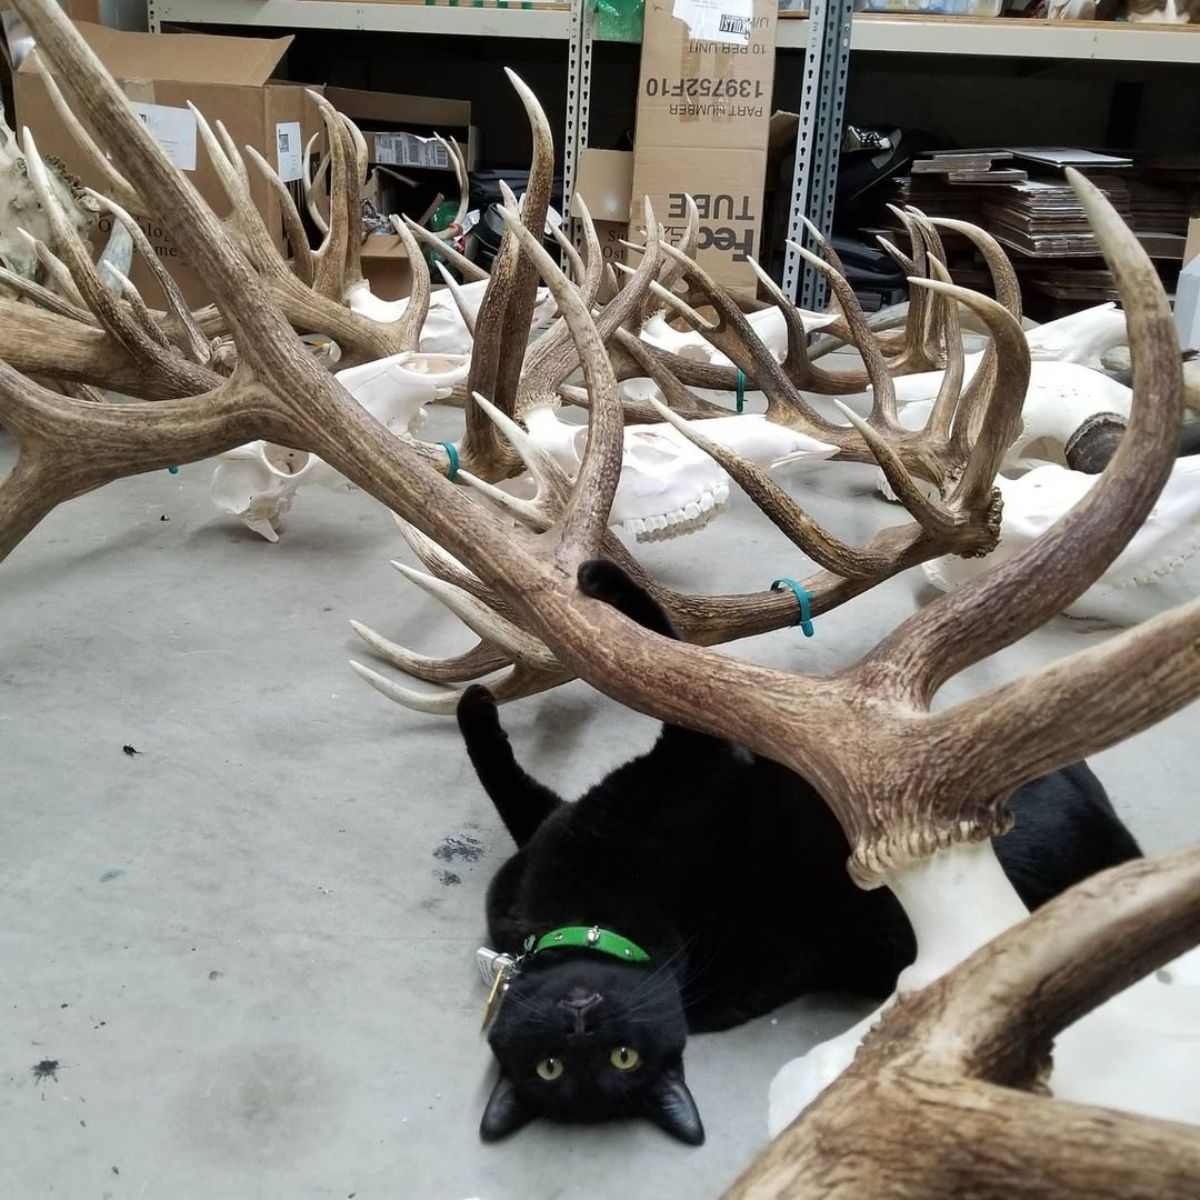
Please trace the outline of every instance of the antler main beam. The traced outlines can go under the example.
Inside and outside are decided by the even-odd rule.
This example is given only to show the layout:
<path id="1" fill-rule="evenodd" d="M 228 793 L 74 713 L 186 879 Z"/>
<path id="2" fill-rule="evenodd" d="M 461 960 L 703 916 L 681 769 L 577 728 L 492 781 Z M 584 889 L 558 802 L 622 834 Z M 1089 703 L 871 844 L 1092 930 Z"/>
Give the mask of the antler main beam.
<path id="1" fill-rule="evenodd" d="M 1050 1064 L 1052 1040 L 1061 1030 L 1125 987 L 1200 941 L 1200 849 L 1193 848 L 1159 859 L 1141 860 L 1110 870 L 1073 888 L 992 942 L 931 986 L 900 999 L 865 1041 L 852 1065 L 773 1143 L 726 1193 L 726 1200 L 954 1200 L 967 1195 L 983 1200 L 1060 1200 L 1067 1196 L 1098 1200 L 1192 1200 L 1200 1177 L 1200 1131 L 1190 1126 L 1057 1101 L 1037 1092 Z"/>

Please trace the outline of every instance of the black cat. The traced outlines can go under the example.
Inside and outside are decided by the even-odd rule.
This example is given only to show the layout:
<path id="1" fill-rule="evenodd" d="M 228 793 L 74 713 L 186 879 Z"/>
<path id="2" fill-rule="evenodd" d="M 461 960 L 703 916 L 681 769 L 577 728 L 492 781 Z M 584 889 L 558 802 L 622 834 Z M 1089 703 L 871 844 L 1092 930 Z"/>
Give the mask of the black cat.
<path id="1" fill-rule="evenodd" d="M 476 685 L 464 693 L 457 714 L 474 769 L 519 848 L 495 875 L 488 893 L 487 916 L 493 947 L 521 959 L 490 1027 L 489 1040 L 502 1070 L 480 1125 L 485 1141 L 506 1136 L 537 1116 L 582 1122 L 643 1115 L 690 1145 L 704 1141 L 703 1125 L 684 1079 L 682 1057 L 687 1033 L 727 1029 L 811 991 L 837 989 L 884 997 L 916 954 L 911 926 L 890 890 L 859 890 L 847 873 L 848 844 L 833 814 L 808 783 L 788 769 L 717 738 L 666 725 L 651 750 L 617 769 L 571 804 L 529 776 L 516 761 L 489 691 Z M 1094 872 L 1141 854 L 1089 767 L 1081 762 L 1025 786 L 1012 799 L 1016 828 L 995 843 L 998 857 L 1024 903 L 1032 909 Z M 655 631 L 677 636 L 663 611 L 617 567 L 607 562 L 589 562 L 579 570 L 579 587 Z"/>

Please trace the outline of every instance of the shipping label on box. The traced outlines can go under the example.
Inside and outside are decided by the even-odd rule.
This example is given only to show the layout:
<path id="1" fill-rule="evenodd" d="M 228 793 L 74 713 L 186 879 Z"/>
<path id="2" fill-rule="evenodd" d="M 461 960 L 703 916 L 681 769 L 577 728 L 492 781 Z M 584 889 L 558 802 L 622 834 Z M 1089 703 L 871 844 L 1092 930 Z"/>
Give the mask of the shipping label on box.
<path id="1" fill-rule="evenodd" d="M 696 0 L 650 0 L 646 7 L 637 114 L 636 146 L 764 147 L 772 107 L 777 11 L 774 0 L 754 0 L 744 41 L 720 41 L 694 35 Z"/>
<path id="2" fill-rule="evenodd" d="M 699 262 L 719 282 L 730 289 L 753 292 L 757 281 L 746 259 L 756 253 L 763 215 L 763 192 L 775 65 L 776 0 L 647 0 L 642 56 L 630 212 L 631 229 L 640 227 L 642 198 L 650 197 L 657 220 L 666 225 L 673 240 L 681 235 L 686 225 L 686 195 L 692 194 L 700 214 Z"/>

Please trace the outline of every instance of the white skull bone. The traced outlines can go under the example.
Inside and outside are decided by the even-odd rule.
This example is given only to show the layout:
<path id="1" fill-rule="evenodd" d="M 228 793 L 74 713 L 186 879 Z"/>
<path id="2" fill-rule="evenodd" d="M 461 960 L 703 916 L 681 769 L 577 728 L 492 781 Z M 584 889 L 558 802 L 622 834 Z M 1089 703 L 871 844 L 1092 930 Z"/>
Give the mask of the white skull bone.
<path id="1" fill-rule="evenodd" d="M 420 333 L 419 348 L 422 352 L 441 353 L 471 353 L 472 337 L 449 290 L 440 289 L 433 292 L 430 299 L 429 311 Z M 394 323 L 402 317 L 409 303 L 408 297 L 393 301 L 380 299 L 371 293 L 369 284 L 365 279 L 347 290 L 346 301 L 353 312 L 381 324 Z M 539 288 L 530 333 L 536 334 L 549 325 L 556 311 L 556 305 L 548 289 Z M 467 310 L 477 317 L 489 280 L 483 279 L 460 285 L 459 290 Z"/>
<path id="2" fill-rule="evenodd" d="M 625 427 L 622 471 L 610 516 L 610 525 L 635 535 L 640 541 L 670 538 L 694 531 L 718 515 L 729 499 L 729 476 L 717 463 L 666 422 Z M 697 420 L 690 423 L 699 433 L 767 467 L 804 458 L 819 459 L 831 457 L 837 448 L 767 420 L 762 415 L 743 415 Z M 538 407 L 525 414 L 529 435 L 573 479 L 577 474 L 587 442 L 587 427 L 563 421 L 552 407 Z"/>
<path id="3" fill-rule="evenodd" d="M 1131 624 L 1193 599 L 1200 588 L 1200 566 L 1195 557 L 1200 547 L 1200 457 L 1179 458 L 1149 516 L 1101 578 L 1065 611 L 1069 616 L 1103 620 L 1122 625 Z M 996 479 L 1004 501 L 1000 545 L 983 559 L 943 557 L 924 564 L 925 575 L 942 591 L 951 591 L 1003 561 L 1023 551 L 1090 491 L 1099 478 L 1046 462 L 1016 479 Z"/>
<path id="4" fill-rule="evenodd" d="M 219 458 L 211 484 L 212 501 L 223 511 L 235 515 L 269 542 L 278 541 L 278 524 L 291 507 L 299 487 L 316 484 L 334 487 L 344 484 L 344 479 L 318 456 L 259 440 L 228 451 Z M 368 412 L 395 433 L 411 434 L 423 423 L 425 405 L 445 395 L 466 376 L 470 361 L 463 355 L 405 352 L 337 372 L 336 377 Z"/>

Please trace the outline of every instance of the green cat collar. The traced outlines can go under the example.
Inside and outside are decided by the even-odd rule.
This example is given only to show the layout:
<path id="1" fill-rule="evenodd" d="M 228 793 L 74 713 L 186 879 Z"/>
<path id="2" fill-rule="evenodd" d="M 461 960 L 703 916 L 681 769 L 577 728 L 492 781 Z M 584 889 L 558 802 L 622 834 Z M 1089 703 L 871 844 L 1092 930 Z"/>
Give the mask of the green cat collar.
<path id="1" fill-rule="evenodd" d="M 650 962 L 650 956 L 635 943 L 617 933 L 594 925 L 590 927 L 578 926 L 564 927 L 553 930 L 538 938 L 531 934 L 525 941 L 525 951 L 533 955 L 550 948 L 570 947 L 586 948 L 601 952 L 624 961 L 635 962 Z"/>

